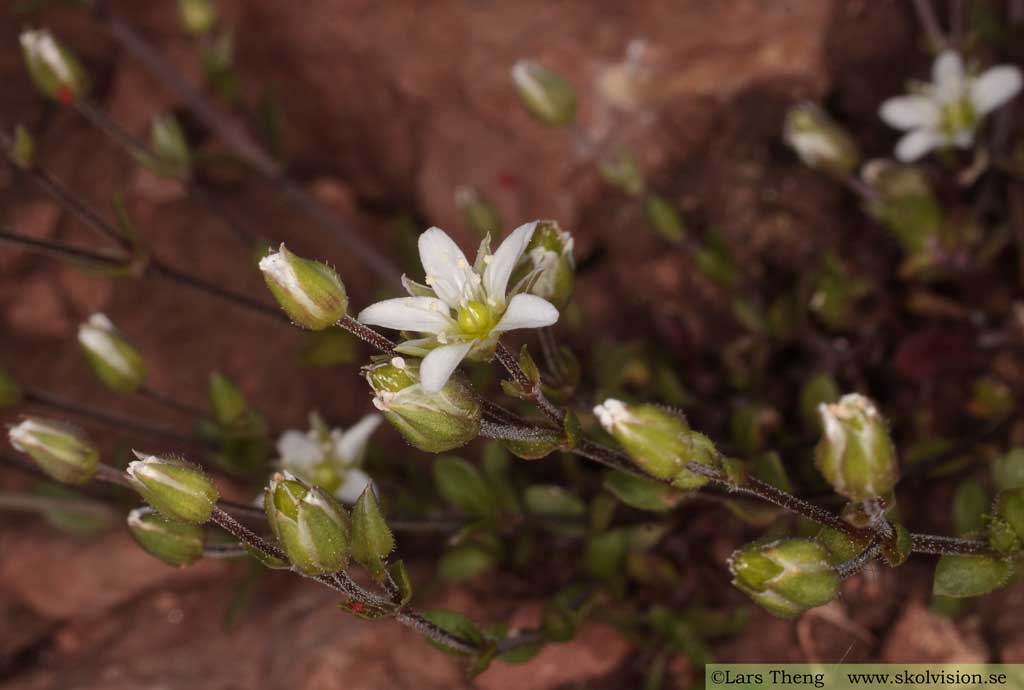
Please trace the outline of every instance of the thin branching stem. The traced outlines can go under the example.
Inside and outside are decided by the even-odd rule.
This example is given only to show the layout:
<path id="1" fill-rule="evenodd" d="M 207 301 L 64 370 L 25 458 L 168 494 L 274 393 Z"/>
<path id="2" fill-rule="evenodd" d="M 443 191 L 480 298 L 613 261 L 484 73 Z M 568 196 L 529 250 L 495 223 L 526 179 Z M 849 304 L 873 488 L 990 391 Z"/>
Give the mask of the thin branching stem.
<path id="1" fill-rule="evenodd" d="M 520 366 L 514 354 L 499 342 L 496 347 L 495 354 L 497 359 L 510 375 L 514 382 L 530 395 L 530 399 L 547 418 L 557 426 L 561 427 L 565 419 L 565 412 L 549 401 L 544 394 L 538 383 L 533 383 Z"/>
<path id="2" fill-rule="evenodd" d="M 924 31 L 929 41 L 930 46 L 933 51 L 937 53 L 945 49 L 949 46 L 949 40 L 942 30 L 933 6 L 931 0 L 913 0 L 913 6 Z"/>
<path id="3" fill-rule="evenodd" d="M 202 418 L 208 416 L 207 412 L 201 409 L 182 402 L 162 392 L 156 390 L 144 384 L 135 392 L 140 396 L 167 408 L 181 413 L 189 417 Z"/>

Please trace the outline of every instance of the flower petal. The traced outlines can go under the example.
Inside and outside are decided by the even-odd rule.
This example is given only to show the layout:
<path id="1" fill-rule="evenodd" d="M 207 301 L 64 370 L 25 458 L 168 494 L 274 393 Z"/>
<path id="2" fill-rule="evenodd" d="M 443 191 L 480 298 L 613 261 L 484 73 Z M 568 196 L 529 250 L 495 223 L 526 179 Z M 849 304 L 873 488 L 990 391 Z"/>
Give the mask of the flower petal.
<path id="1" fill-rule="evenodd" d="M 537 220 L 520 226 L 505 239 L 493 255 L 484 272 L 484 288 L 488 297 L 504 304 L 508 281 L 512 273 L 530 241 L 537 224 Z"/>
<path id="2" fill-rule="evenodd" d="M 558 322 L 559 312 L 552 304 L 542 298 L 529 294 L 519 294 L 513 297 L 500 321 L 492 330 L 496 332 L 501 332 L 525 328 L 534 328 L 548 326 Z"/>
<path id="3" fill-rule="evenodd" d="M 323 448 L 317 443 L 309 438 L 307 434 L 296 430 L 287 430 L 279 438 L 276 445 L 282 465 L 287 468 L 308 469 L 320 462 L 323 458 Z"/>
<path id="4" fill-rule="evenodd" d="M 367 487 L 371 485 L 371 477 L 363 471 L 357 468 L 352 468 L 346 471 L 343 484 L 335 491 L 335 495 L 342 503 L 350 505 L 355 503 L 359 498 Z"/>
<path id="5" fill-rule="evenodd" d="M 916 95 L 894 97 L 883 102 L 879 110 L 879 115 L 884 122 L 894 128 L 902 130 L 909 130 L 921 127 L 934 127 L 940 120 L 940 111 L 935 101 L 924 96 Z"/>
<path id="6" fill-rule="evenodd" d="M 941 103 L 950 103 L 958 100 L 963 97 L 965 88 L 965 81 L 963 60 L 958 52 L 951 50 L 944 50 L 933 62 L 932 77 L 934 93 Z"/>
<path id="7" fill-rule="evenodd" d="M 372 413 L 365 416 L 358 422 L 343 433 L 335 443 L 335 455 L 346 465 L 359 464 L 362 460 L 365 449 L 370 437 L 380 424 L 382 420 L 382 416 Z"/>
<path id="8" fill-rule="evenodd" d="M 943 139 L 937 132 L 927 129 L 917 129 L 903 136 L 898 143 L 896 149 L 896 157 L 902 162 L 913 162 L 941 144 Z"/>
<path id="9" fill-rule="evenodd" d="M 988 69 L 977 78 L 971 86 L 970 93 L 971 101 L 979 116 L 983 116 L 1001 106 L 1013 98 L 1020 92 L 1022 85 L 1022 77 L 1021 72 L 1017 67 L 1009 65 L 1000 65 Z"/>
<path id="10" fill-rule="evenodd" d="M 472 347 L 473 340 L 465 343 L 455 344 L 439 347 L 431 351 L 422 361 L 420 367 L 420 382 L 424 390 L 432 393 L 440 391 L 447 382 L 451 375 Z"/>
<path id="11" fill-rule="evenodd" d="M 457 308 L 464 297 L 467 297 L 467 284 L 471 287 L 476 275 L 460 248 L 444 231 L 436 227 L 431 227 L 420 235 L 418 242 L 420 259 L 426 275 L 426 283 L 436 292 L 438 297 L 452 307 Z"/>
<path id="12" fill-rule="evenodd" d="M 420 332 L 437 333 L 442 332 L 452 325 L 448 305 L 440 299 L 428 297 L 407 297 L 385 300 L 371 305 L 362 310 L 357 318 L 361 323 L 399 330 L 407 330 Z"/>

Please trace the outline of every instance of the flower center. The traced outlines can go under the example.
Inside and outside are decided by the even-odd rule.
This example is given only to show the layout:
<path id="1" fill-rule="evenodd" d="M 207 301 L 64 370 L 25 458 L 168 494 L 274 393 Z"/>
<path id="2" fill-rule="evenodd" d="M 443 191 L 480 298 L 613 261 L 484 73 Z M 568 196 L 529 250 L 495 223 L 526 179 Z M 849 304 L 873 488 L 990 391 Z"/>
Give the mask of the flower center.
<path id="1" fill-rule="evenodd" d="M 943 108 L 941 126 L 944 132 L 951 137 L 963 131 L 972 129 L 976 122 L 977 116 L 973 105 L 969 99 L 963 99 L 949 104 Z"/>
<path id="2" fill-rule="evenodd" d="M 497 323 L 494 313 L 486 304 L 476 301 L 468 301 L 458 309 L 457 322 L 460 332 L 467 337 L 476 338 L 486 336 Z"/>

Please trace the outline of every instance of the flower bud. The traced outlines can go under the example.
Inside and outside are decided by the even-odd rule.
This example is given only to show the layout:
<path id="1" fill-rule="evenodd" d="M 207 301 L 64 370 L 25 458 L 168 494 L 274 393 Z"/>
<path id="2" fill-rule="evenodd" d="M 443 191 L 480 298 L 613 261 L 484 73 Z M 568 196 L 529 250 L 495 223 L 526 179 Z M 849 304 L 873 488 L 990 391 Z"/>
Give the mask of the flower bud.
<path id="1" fill-rule="evenodd" d="M 355 560 L 373 570 L 381 570 L 383 561 L 394 548 L 395 542 L 393 535 L 385 520 L 375 493 L 372 487 L 367 487 L 362 493 L 352 509 L 352 555 Z"/>
<path id="2" fill-rule="evenodd" d="M 94 373 L 109 388 L 120 393 L 131 393 L 138 389 L 145 381 L 147 374 L 141 355 L 121 334 L 104 314 L 95 312 L 78 330 L 78 340 Z"/>
<path id="3" fill-rule="evenodd" d="M 155 456 L 133 451 L 138 459 L 130 463 L 127 469 L 130 483 L 145 501 L 167 519 L 197 524 L 203 523 L 209 520 L 219 496 L 218 490 L 209 477 L 198 467 L 182 459 L 171 456 Z"/>
<path id="4" fill-rule="evenodd" d="M 573 294 L 575 286 L 575 262 L 573 254 L 574 243 L 571 234 L 561 230 L 556 221 L 539 221 L 515 275 L 515 292 L 525 292 L 545 299 L 561 311 L 567 306 Z"/>
<path id="5" fill-rule="evenodd" d="M 466 225 L 473 231 L 482 238 L 491 235 L 497 235 L 501 233 L 503 225 L 498 209 L 490 200 L 482 196 L 474 187 L 460 187 L 456 190 L 455 197 L 456 204 L 462 211 Z"/>
<path id="6" fill-rule="evenodd" d="M 311 330 L 321 330 L 336 323 L 347 313 L 348 300 L 345 288 L 336 272 L 324 263 L 302 258 L 290 253 L 282 243 L 278 252 L 269 254 L 259 261 L 259 268 L 263 273 L 266 284 L 281 307 L 296 324 Z"/>
<path id="7" fill-rule="evenodd" d="M 192 161 L 192 154 L 185 134 L 175 117 L 170 114 L 154 117 L 151 126 L 151 147 L 154 157 L 146 156 L 144 162 L 151 170 L 157 174 L 172 178 L 182 179 L 189 178 Z"/>
<path id="8" fill-rule="evenodd" d="M 0 409 L 13 406 L 20 403 L 23 396 L 23 392 L 21 388 L 11 375 L 5 370 L 0 367 Z"/>
<path id="9" fill-rule="evenodd" d="M 99 451 L 83 432 L 70 425 L 60 422 L 36 418 L 28 418 L 9 429 L 9 439 L 14 448 L 29 455 L 46 474 L 58 481 L 69 484 L 81 484 L 90 480 L 95 473 L 99 459 Z"/>
<path id="10" fill-rule="evenodd" d="M 896 452 L 885 422 L 871 401 L 860 394 L 847 394 L 836 403 L 821 404 L 818 409 L 824 431 L 815 451 L 816 466 L 835 491 L 854 502 L 883 496 L 893 490 L 899 476 Z"/>
<path id="11" fill-rule="evenodd" d="M 29 170 L 34 166 L 36 155 L 36 145 L 34 139 L 25 127 L 21 125 L 17 125 L 15 129 L 13 141 L 7 153 L 10 160 L 19 168 L 23 170 Z"/>
<path id="12" fill-rule="evenodd" d="M 432 394 L 425 391 L 419 382 L 419 363 L 394 356 L 390 361 L 365 368 L 364 373 L 375 394 L 373 404 L 402 435 L 410 445 L 427 452 L 437 453 L 463 446 L 480 434 L 481 406 L 468 380 L 458 372 L 452 375 L 441 391 Z"/>
<path id="13" fill-rule="evenodd" d="M 288 473 L 274 474 L 265 494 L 265 509 L 270 526 L 275 536 L 296 569 L 309 576 L 325 575 L 342 570 L 348 562 L 350 541 L 348 518 L 343 508 L 325 492 L 315 487 L 309 488 Z"/>
<path id="14" fill-rule="evenodd" d="M 20 40 L 23 54 L 29 74 L 36 87 L 46 96 L 65 105 L 73 103 L 84 95 L 88 87 L 88 80 L 85 70 L 76 57 L 47 30 L 26 30 L 21 33 Z"/>
<path id="15" fill-rule="evenodd" d="M 512 69 L 512 77 L 523 105 L 538 121 L 551 126 L 564 126 L 575 121 L 577 102 L 575 90 L 571 84 L 561 76 L 533 61 L 519 60 Z"/>
<path id="16" fill-rule="evenodd" d="M 931 187 L 923 170 L 915 166 L 899 164 L 886 160 L 872 160 L 863 166 L 862 177 L 867 184 L 878 193 L 878 198 L 868 204 L 868 211 L 893 234 L 906 253 L 913 256 L 925 253 L 937 242 L 944 223 L 943 210 Z"/>
<path id="17" fill-rule="evenodd" d="M 179 12 L 182 22 L 188 31 L 196 35 L 203 35 L 212 30 L 216 24 L 217 18 L 217 12 L 212 0 L 178 0 Z"/>
<path id="18" fill-rule="evenodd" d="M 649 474 L 660 479 L 671 481 L 677 488 L 692 489 L 705 485 L 709 479 L 686 469 L 688 463 L 695 462 L 716 468 L 718 464 L 718 454 L 712 442 L 701 434 L 691 430 L 684 419 L 670 410 L 651 404 L 627 405 L 615 399 L 610 399 L 595 407 L 594 411 L 603 427 L 619 442 L 634 461 Z"/>
<path id="19" fill-rule="evenodd" d="M 787 114 L 784 129 L 784 137 L 788 145 L 793 148 L 803 163 L 812 168 L 822 170 L 837 177 L 845 177 L 852 173 L 859 163 L 859 153 L 855 144 L 848 134 L 824 111 L 814 103 L 805 102 L 791 108 Z"/>
<path id="20" fill-rule="evenodd" d="M 165 519 L 149 507 L 139 507 L 128 513 L 127 524 L 133 538 L 146 552 L 169 565 L 179 567 L 191 565 L 199 560 L 204 554 L 205 531 L 202 527 L 189 523 Z"/>
<path id="21" fill-rule="evenodd" d="M 771 613 L 782 618 L 794 619 L 807 610 L 828 603 L 838 594 L 840 579 L 828 561 L 828 554 L 822 546 L 810 539 L 787 538 L 764 542 L 754 542 L 734 552 L 728 561 L 734 585 Z"/>

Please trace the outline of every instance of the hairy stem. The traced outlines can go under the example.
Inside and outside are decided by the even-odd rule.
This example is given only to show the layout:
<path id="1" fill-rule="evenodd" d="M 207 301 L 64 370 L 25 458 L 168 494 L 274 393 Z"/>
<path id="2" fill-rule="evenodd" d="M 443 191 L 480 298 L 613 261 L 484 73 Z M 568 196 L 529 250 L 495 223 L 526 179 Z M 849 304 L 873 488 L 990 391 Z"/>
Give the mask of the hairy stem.
<path id="1" fill-rule="evenodd" d="M 530 393 L 530 399 L 547 418 L 560 428 L 565 420 L 565 412 L 550 402 L 543 393 L 539 385 L 532 382 L 522 369 L 514 354 L 499 342 L 495 351 L 496 357 L 512 378 L 514 382 Z"/>

